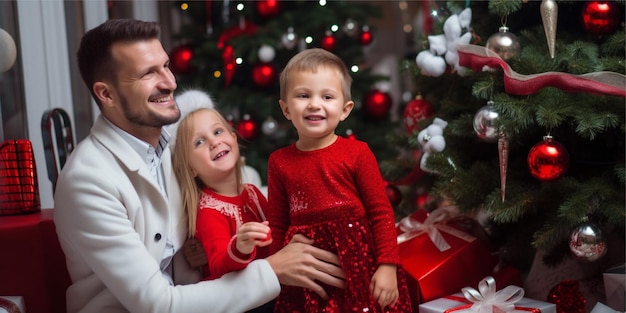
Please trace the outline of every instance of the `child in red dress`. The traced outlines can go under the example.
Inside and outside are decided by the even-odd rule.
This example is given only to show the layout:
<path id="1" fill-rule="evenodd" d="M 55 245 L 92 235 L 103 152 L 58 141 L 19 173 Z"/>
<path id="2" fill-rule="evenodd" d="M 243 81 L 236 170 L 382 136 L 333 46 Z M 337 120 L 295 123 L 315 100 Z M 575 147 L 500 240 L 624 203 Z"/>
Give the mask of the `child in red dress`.
<path id="1" fill-rule="evenodd" d="M 272 252 L 282 248 L 294 235 L 299 233 L 315 240 L 315 246 L 338 254 L 346 277 L 346 289 L 325 286 L 330 297 L 327 302 L 308 289 L 284 286 L 276 302 L 275 312 L 370 312 L 412 312 L 405 275 L 400 266 L 393 209 L 386 194 L 384 182 L 374 155 L 366 143 L 337 136 L 335 130 L 339 123 L 347 118 L 354 106 L 350 93 L 351 78 L 343 62 L 335 55 L 322 49 L 308 49 L 299 53 L 288 62 L 280 77 L 280 106 L 284 115 L 296 128 L 299 137 L 295 143 L 274 152 L 270 155 L 268 166 L 268 191 L 269 209 L 266 213 L 272 229 L 273 239 Z"/>
<path id="2" fill-rule="evenodd" d="M 206 252 L 208 264 L 202 267 L 204 280 L 216 279 L 229 272 L 243 269 L 254 259 L 268 257 L 271 240 L 270 229 L 263 213 L 267 206 L 267 200 L 258 188 L 251 184 L 242 183 L 242 169 L 243 165 L 235 132 L 219 112 L 211 108 L 202 108 L 191 112 L 182 119 L 178 126 L 173 157 L 173 165 L 180 184 L 184 207 L 189 217 L 189 234 L 198 238 Z M 271 303 L 259 308 L 251 312 L 271 312 Z"/>

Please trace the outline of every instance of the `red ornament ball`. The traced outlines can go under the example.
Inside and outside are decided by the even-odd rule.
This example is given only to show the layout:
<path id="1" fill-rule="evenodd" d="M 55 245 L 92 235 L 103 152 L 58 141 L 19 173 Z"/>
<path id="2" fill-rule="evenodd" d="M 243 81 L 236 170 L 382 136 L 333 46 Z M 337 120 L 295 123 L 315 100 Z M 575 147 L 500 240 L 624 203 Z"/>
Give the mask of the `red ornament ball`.
<path id="1" fill-rule="evenodd" d="M 171 50 L 170 56 L 171 61 L 170 64 L 172 71 L 176 74 L 185 74 L 190 72 L 194 69 L 191 64 L 191 60 L 193 57 L 193 48 L 189 45 L 181 45 Z"/>
<path id="2" fill-rule="evenodd" d="M 332 34 L 328 33 L 323 37 L 323 38 L 321 42 L 321 47 L 326 50 L 328 51 L 332 51 L 335 49 L 336 45 L 336 41 Z"/>
<path id="3" fill-rule="evenodd" d="M 268 87 L 275 83 L 276 79 L 276 70 L 271 64 L 267 63 L 261 63 L 254 66 L 252 70 L 252 77 L 253 81 L 257 86 L 262 87 Z"/>
<path id="4" fill-rule="evenodd" d="M 418 125 L 420 121 L 425 120 L 430 118 L 434 115 L 434 111 L 430 103 L 422 98 L 420 94 L 412 100 L 408 102 L 405 108 L 403 117 L 403 121 L 406 131 L 410 135 L 417 131 L 421 130 Z"/>
<path id="5" fill-rule="evenodd" d="M 277 16 L 280 12 L 280 2 L 277 0 L 263 0 L 261 1 L 257 1 L 256 4 L 257 11 L 260 16 L 264 18 L 269 18 Z"/>
<path id="6" fill-rule="evenodd" d="M 620 23 L 621 17 L 621 11 L 619 5 L 613 1 L 590 1 L 585 4 L 583 8 L 582 15 L 583 26 L 590 35 L 599 37 L 611 34 L 616 30 Z"/>
<path id="7" fill-rule="evenodd" d="M 561 144 L 553 140 L 550 136 L 546 136 L 543 141 L 536 144 L 530 150 L 527 160 L 529 169 L 532 176 L 542 181 L 549 181 L 554 180 L 562 176 L 567 171 L 569 163 L 569 155 L 565 147 Z"/>
<path id="8" fill-rule="evenodd" d="M 402 195 L 399 189 L 394 185 L 390 185 L 389 183 L 386 187 L 386 192 L 389 200 L 392 206 L 396 206 L 400 203 L 402 199 Z"/>
<path id="9" fill-rule="evenodd" d="M 359 38 L 361 44 L 365 46 L 369 45 L 372 41 L 373 40 L 372 35 L 372 34 L 368 29 L 362 31 Z"/>
<path id="10" fill-rule="evenodd" d="M 423 193 L 425 194 L 418 194 L 415 200 L 416 207 L 419 209 L 427 209 L 427 206 L 431 199 L 430 200 L 430 195 L 427 193 Z"/>
<path id="11" fill-rule="evenodd" d="M 392 101 L 391 97 L 389 93 L 376 90 L 371 90 L 365 95 L 363 104 L 363 108 L 366 115 L 371 118 L 378 119 L 382 119 L 387 116 L 392 105 Z"/>
<path id="12" fill-rule="evenodd" d="M 345 138 L 352 140 L 356 140 L 357 138 L 353 131 L 350 129 L 349 129 L 345 131 L 347 132 L 346 133 Z"/>
<path id="13" fill-rule="evenodd" d="M 257 123 L 253 120 L 252 120 L 250 116 L 246 114 L 247 115 L 244 115 L 242 120 L 237 126 L 237 131 L 240 136 L 244 139 L 247 140 L 251 140 L 257 137 L 259 127 L 258 127 Z"/>

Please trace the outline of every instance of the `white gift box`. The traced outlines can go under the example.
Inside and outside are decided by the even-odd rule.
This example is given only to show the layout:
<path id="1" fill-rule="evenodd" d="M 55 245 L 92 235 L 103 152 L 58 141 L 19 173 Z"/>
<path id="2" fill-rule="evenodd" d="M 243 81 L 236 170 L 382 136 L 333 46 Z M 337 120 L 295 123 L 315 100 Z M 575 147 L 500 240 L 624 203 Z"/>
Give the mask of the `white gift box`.
<path id="1" fill-rule="evenodd" d="M 625 297 L 626 299 L 626 271 L 625 264 L 617 267 L 612 268 L 603 273 L 603 279 L 605 291 L 606 300 L 606 304 L 613 309 L 622 312 L 626 310 Z"/>
<path id="2" fill-rule="evenodd" d="M 462 293 L 456 293 L 452 295 L 426 302 L 419 305 L 419 313 L 465 313 L 469 312 L 482 313 L 526 313 L 530 312 L 537 313 L 556 313 L 556 306 L 555 304 L 523 297 L 524 291 L 521 287 L 513 286 L 508 286 L 500 291 L 496 291 L 495 286 L 495 281 L 492 277 L 488 277 L 479 282 L 479 291 L 469 287 L 462 288 Z"/>
<path id="3" fill-rule="evenodd" d="M 447 298 L 445 297 L 430 301 L 419 305 L 419 313 L 442 313 L 446 312 L 453 313 L 465 313 L 470 312 L 471 303 L 451 299 L 452 297 L 457 298 L 464 298 L 462 293 L 456 293 Z M 515 310 L 506 313 L 529 313 L 528 307 L 540 311 L 529 311 L 531 312 L 552 313 L 556 313 L 556 304 L 536 300 L 528 298 L 523 298 L 516 303 L 515 304 Z"/>
<path id="4" fill-rule="evenodd" d="M 0 313 L 25 313 L 25 307 L 23 297 L 19 296 L 0 296 Z"/>
<path id="5" fill-rule="evenodd" d="M 597 302 L 593 308 L 590 313 L 621 313 L 599 302 Z"/>

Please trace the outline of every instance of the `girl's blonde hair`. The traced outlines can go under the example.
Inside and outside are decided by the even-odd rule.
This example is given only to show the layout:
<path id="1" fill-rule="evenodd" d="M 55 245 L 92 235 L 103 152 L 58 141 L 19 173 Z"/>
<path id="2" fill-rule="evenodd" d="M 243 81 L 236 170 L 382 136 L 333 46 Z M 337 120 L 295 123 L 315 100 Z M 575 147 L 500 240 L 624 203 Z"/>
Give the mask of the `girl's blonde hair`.
<path id="1" fill-rule="evenodd" d="M 199 197 L 204 185 L 201 180 L 193 176 L 191 167 L 189 161 L 189 155 L 193 142 L 193 134 L 194 124 L 191 117 L 200 112 L 204 111 L 213 112 L 228 129 L 229 133 L 236 133 L 236 130 L 230 125 L 219 111 L 213 108 L 201 108 L 188 113 L 179 123 L 173 153 L 172 162 L 174 171 L 180 185 L 183 209 L 188 218 L 188 238 L 195 236 Z M 235 166 L 237 186 L 240 193 L 243 189 L 242 184 L 242 177 L 243 161 L 240 157 Z"/>
<path id="2" fill-rule="evenodd" d="M 284 100 L 286 96 L 287 89 L 287 84 L 289 80 L 289 75 L 294 72 L 306 71 L 315 73 L 319 67 L 325 67 L 334 69 L 339 73 L 342 83 L 342 88 L 343 96 L 345 101 L 351 101 L 351 88 L 352 78 L 344 62 L 337 56 L 330 52 L 320 48 L 310 48 L 300 52 L 291 58 L 281 73 L 279 78 L 280 88 L 280 97 Z"/>

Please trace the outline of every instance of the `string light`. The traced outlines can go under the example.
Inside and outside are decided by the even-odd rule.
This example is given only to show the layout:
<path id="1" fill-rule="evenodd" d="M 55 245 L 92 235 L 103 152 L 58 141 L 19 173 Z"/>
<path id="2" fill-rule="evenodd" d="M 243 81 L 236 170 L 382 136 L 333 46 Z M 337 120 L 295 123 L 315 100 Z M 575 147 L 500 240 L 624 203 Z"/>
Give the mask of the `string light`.
<path id="1" fill-rule="evenodd" d="M 221 77 L 222 74 L 221 71 L 217 70 L 215 71 L 214 71 L 213 75 L 216 79 L 217 78 Z"/>
<path id="2" fill-rule="evenodd" d="M 339 26 L 335 24 L 331 26 L 330 29 L 332 32 L 337 32 L 339 30 Z"/>
<path id="3" fill-rule="evenodd" d="M 189 7 L 188 3 L 184 2 L 182 3 L 181 3 L 180 7 L 182 11 L 186 11 Z"/>
<path id="4" fill-rule="evenodd" d="M 236 10 L 241 11 L 243 11 L 245 7 L 246 6 L 242 3 L 238 3 L 236 6 Z"/>
<path id="5" fill-rule="evenodd" d="M 325 6 L 327 3 L 327 1 L 325 0 L 320 0 L 319 3 L 320 6 Z"/>
<path id="6" fill-rule="evenodd" d="M 351 66 L 351 70 L 353 73 L 357 73 L 359 70 L 359 69 L 358 65 L 353 65 Z"/>
<path id="7" fill-rule="evenodd" d="M 313 42 L 313 38 L 311 36 L 307 36 L 305 39 L 305 41 L 307 44 L 311 44 Z"/>

